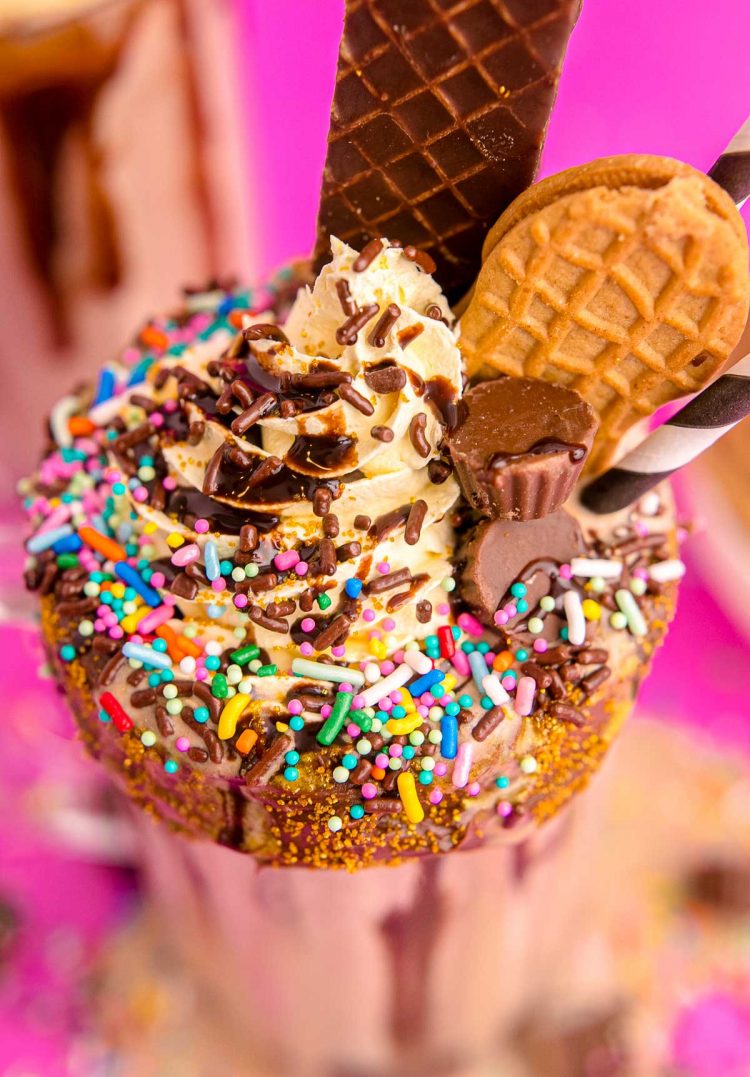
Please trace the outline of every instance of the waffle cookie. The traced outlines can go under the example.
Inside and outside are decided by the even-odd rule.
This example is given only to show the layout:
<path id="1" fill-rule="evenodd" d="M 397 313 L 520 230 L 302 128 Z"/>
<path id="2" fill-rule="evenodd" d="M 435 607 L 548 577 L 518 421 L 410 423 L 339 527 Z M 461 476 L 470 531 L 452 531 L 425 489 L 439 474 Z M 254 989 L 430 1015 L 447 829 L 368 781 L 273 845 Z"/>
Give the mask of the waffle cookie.
<path id="1" fill-rule="evenodd" d="M 706 176 L 687 165 L 666 158 L 630 155 L 603 159 L 550 177 L 518 198 L 489 233 L 483 250 L 483 267 L 461 325 L 461 345 L 470 375 L 478 379 L 499 374 L 534 376 L 575 389 L 595 409 L 601 425 L 587 464 L 590 471 L 603 470 L 629 427 L 671 400 L 701 390 L 724 364 L 742 332 L 748 309 L 747 235 L 741 218 L 730 197 Z"/>
<path id="2" fill-rule="evenodd" d="M 340 50 L 322 189 L 315 256 L 318 269 L 328 258 L 331 234 L 358 248 L 374 235 L 385 234 L 425 250 L 437 264 L 436 278 L 450 299 L 458 298 L 476 278 L 482 241 L 496 216 L 531 182 L 536 170 L 568 40 L 578 12 L 578 0 L 520 3 L 516 0 L 479 0 L 475 3 L 427 0 L 347 0 L 345 25 Z"/>

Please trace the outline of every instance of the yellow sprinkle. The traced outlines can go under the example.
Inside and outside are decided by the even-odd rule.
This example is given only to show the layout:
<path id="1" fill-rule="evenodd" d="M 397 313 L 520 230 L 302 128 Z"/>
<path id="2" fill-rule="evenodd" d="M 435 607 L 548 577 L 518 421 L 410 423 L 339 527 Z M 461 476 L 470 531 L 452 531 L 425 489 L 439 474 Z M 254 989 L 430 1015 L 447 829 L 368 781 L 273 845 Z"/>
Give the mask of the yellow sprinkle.
<path id="1" fill-rule="evenodd" d="M 442 685 L 446 691 L 452 690 L 457 684 L 457 678 L 453 673 L 448 673 L 442 681 Z"/>
<path id="2" fill-rule="evenodd" d="M 282 722 L 276 722 L 276 727 L 277 731 L 281 733 L 285 733 L 289 731 L 289 724 Z"/>
<path id="3" fill-rule="evenodd" d="M 153 534 L 157 529 L 157 524 L 152 521 L 147 521 L 143 526 L 143 534 Z"/>
<path id="4" fill-rule="evenodd" d="M 136 632 L 138 623 L 145 615 L 149 611 L 147 607 L 141 605 L 132 613 L 127 615 L 121 620 L 120 625 L 126 634 L 131 634 Z"/>
<path id="5" fill-rule="evenodd" d="M 382 660 L 386 658 L 388 651 L 385 643 L 381 640 L 374 639 L 369 642 L 369 650 L 374 656 Z"/>
<path id="6" fill-rule="evenodd" d="M 250 695 L 242 693 L 238 693 L 225 704 L 220 716 L 218 726 L 218 735 L 219 739 L 224 740 L 230 739 L 235 733 L 238 720 L 242 715 L 246 706 L 250 700 Z"/>
<path id="7" fill-rule="evenodd" d="M 418 796 L 414 776 L 408 771 L 399 774 L 397 780 L 398 792 L 408 821 L 415 824 L 421 822 L 424 818 L 424 811 Z"/>
<path id="8" fill-rule="evenodd" d="M 119 582 L 112 584 L 111 591 L 112 595 L 116 598 L 123 598 L 125 593 L 126 588 L 124 584 Z"/>
<path id="9" fill-rule="evenodd" d="M 395 736 L 408 735 L 419 727 L 422 723 L 422 717 L 418 713 L 401 718 L 392 718 L 387 721 L 386 726 L 388 732 Z"/>
<path id="10" fill-rule="evenodd" d="M 166 541 L 170 548 L 175 549 L 183 545 L 184 541 L 183 537 L 179 534 L 175 532 L 171 532 L 167 537 Z"/>
<path id="11" fill-rule="evenodd" d="M 601 605 L 597 602 L 591 599 L 584 599 L 582 603 L 582 610 L 587 621 L 597 621 L 601 619 L 602 611 Z"/>

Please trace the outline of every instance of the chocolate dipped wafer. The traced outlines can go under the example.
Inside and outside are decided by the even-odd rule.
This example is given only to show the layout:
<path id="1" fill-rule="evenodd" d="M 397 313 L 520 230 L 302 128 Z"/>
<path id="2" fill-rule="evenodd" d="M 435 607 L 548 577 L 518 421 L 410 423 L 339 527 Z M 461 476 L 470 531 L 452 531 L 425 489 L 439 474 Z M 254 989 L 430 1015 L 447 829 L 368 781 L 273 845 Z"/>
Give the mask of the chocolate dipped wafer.
<path id="1" fill-rule="evenodd" d="M 483 515 L 493 518 L 527 520 L 541 517 L 558 509 L 571 494 L 593 440 L 597 425 L 593 409 L 574 391 L 533 378 L 501 378 L 484 382 L 468 391 L 463 397 L 460 409 L 461 421 L 448 437 L 448 445 L 457 478 L 467 501 Z"/>
<path id="2" fill-rule="evenodd" d="M 484 264 L 461 325 L 461 346 L 471 375 L 478 378 L 502 374 L 535 376 L 573 388 L 593 406 L 601 423 L 586 468 L 600 472 L 610 460 L 627 429 L 665 403 L 703 388 L 727 359 L 744 327 L 748 306 L 747 235 L 732 198 L 701 172 L 669 158 L 628 155 L 596 161 L 546 179 L 516 200 L 488 234 L 484 249 Z"/>
<path id="3" fill-rule="evenodd" d="M 579 9 L 579 0 L 552 0 L 543 4 L 512 4 L 496 1 L 431 3 L 427 0 L 347 0 L 322 189 L 315 256 L 318 268 L 328 259 L 331 234 L 360 249 L 372 236 L 385 234 L 426 251 L 437 264 L 436 277 L 450 300 L 458 297 L 471 285 L 479 268 L 481 245 L 491 222 L 534 179 L 567 43 Z"/>

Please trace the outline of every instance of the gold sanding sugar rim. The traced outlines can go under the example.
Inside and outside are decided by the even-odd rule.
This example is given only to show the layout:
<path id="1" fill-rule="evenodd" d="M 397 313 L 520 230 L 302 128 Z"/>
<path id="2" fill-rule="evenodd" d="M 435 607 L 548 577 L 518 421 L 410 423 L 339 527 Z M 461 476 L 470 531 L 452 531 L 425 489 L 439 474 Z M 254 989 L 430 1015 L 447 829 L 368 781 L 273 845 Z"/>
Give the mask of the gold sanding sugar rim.
<path id="1" fill-rule="evenodd" d="M 485 263 L 501 238 L 522 221 L 566 196 L 599 187 L 615 190 L 631 187 L 647 190 L 656 190 L 665 186 L 676 178 L 693 178 L 699 181 L 709 210 L 730 224 L 743 245 L 747 249 L 747 231 L 735 203 L 724 190 L 704 173 L 690 165 L 669 157 L 630 154 L 598 159 L 584 165 L 573 167 L 549 177 L 530 187 L 513 202 L 490 230 L 483 245 L 482 258 Z"/>

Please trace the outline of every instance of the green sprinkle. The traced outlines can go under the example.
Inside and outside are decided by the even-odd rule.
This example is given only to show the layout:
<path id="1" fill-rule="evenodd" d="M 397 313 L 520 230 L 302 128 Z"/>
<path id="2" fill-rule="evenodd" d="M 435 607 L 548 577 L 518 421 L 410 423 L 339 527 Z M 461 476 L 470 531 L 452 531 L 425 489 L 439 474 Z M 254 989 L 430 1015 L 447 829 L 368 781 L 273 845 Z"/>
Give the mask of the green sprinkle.
<path id="1" fill-rule="evenodd" d="M 259 677 L 264 677 L 276 675 L 278 668 L 276 664 L 265 664 L 267 665 L 262 665 L 257 669 L 256 674 Z"/>
<path id="2" fill-rule="evenodd" d="M 350 692 L 338 692 L 333 705 L 331 713 L 319 731 L 316 738 L 319 744 L 326 746 L 331 745 L 338 735 L 343 727 L 350 709 L 354 694 Z"/>
<path id="3" fill-rule="evenodd" d="M 77 555 L 72 553 L 64 553 L 57 556 L 57 564 L 60 569 L 76 568 L 79 563 Z"/>
<path id="4" fill-rule="evenodd" d="M 321 610 L 325 610 L 329 608 L 332 604 L 332 600 L 330 596 L 324 592 L 317 596 L 316 601 L 318 606 Z"/>
<path id="5" fill-rule="evenodd" d="M 214 698 L 223 699 L 227 697 L 228 693 L 228 687 L 226 677 L 220 673 L 216 673 L 211 684 L 211 692 Z"/>
<path id="6" fill-rule="evenodd" d="M 362 732 L 366 733 L 371 731 L 373 718 L 363 710 L 351 710 L 348 715 L 348 720 L 357 725 Z"/>
<path id="7" fill-rule="evenodd" d="M 248 662 L 257 658 L 260 654 L 260 650 L 258 646 L 251 644 L 234 651 L 230 656 L 232 661 L 240 666 Z"/>

